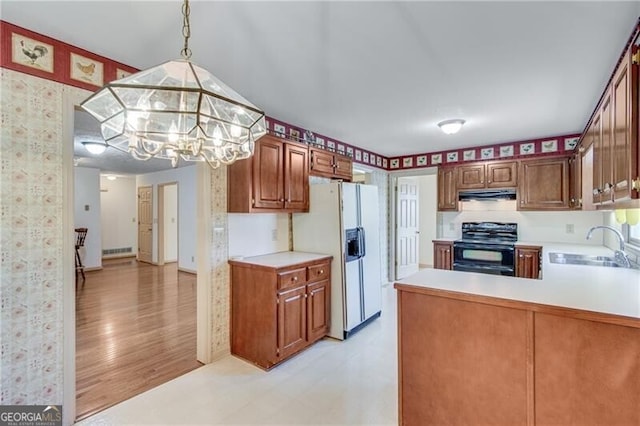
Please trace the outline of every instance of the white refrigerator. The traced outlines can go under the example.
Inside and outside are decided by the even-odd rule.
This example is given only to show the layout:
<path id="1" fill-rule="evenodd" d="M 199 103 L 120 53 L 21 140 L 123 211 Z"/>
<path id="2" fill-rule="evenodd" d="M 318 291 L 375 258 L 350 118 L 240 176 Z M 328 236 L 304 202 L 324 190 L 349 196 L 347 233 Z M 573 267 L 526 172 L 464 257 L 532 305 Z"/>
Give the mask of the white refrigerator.
<path id="1" fill-rule="evenodd" d="M 310 185 L 310 212 L 293 214 L 293 247 L 295 251 L 312 252 L 333 255 L 331 274 L 331 315 L 330 336 L 342 340 L 381 315 L 381 262 L 379 238 L 379 215 L 378 190 L 376 186 L 338 182 Z"/>

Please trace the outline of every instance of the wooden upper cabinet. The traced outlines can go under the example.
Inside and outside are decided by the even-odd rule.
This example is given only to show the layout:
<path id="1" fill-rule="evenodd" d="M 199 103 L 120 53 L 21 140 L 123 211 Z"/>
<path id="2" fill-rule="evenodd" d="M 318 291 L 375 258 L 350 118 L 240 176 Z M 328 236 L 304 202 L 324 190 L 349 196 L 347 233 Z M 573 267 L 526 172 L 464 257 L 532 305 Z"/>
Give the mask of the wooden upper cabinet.
<path id="1" fill-rule="evenodd" d="M 637 177 L 638 171 L 638 157 L 634 157 L 632 142 L 638 138 L 638 75 L 637 68 L 632 65 L 632 46 L 627 53 L 615 73 L 612 82 L 612 132 L 611 151 L 612 169 L 612 188 L 614 201 L 629 199 L 638 195 L 637 190 L 634 195 L 631 190 L 631 181 Z"/>
<path id="2" fill-rule="evenodd" d="M 613 129 L 612 122 L 612 100 L 611 93 L 609 90 L 602 101 L 601 116 L 600 139 L 601 147 L 601 186 L 602 190 L 600 203 L 609 203 L 613 201 L 613 190 L 612 145 L 612 133 Z"/>
<path id="3" fill-rule="evenodd" d="M 518 210 L 565 210 L 569 208 L 569 162 L 567 157 L 560 157 L 558 158 L 546 158 L 526 160 L 521 161 L 520 165 L 518 199 Z"/>
<path id="4" fill-rule="evenodd" d="M 492 162 L 463 165 L 457 167 L 457 190 L 494 188 L 508 188 L 517 186 L 517 178 L 518 166 L 516 161 L 499 162 Z"/>
<path id="5" fill-rule="evenodd" d="M 285 159 L 284 164 L 284 208 L 287 210 L 304 211 L 308 211 L 309 207 L 309 192 L 308 151 L 306 147 L 285 143 L 284 146 Z"/>
<path id="6" fill-rule="evenodd" d="M 228 203 L 228 212 L 238 213 L 263 212 L 306 212 L 309 208 L 309 164 L 309 157 L 307 145 L 286 141 L 270 135 L 266 135 L 258 140 L 255 145 L 254 155 L 248 159 L 235 162 L 227 167 Z"/>
<path id="7" fill-rule="evenodd" d="M 640 197 L 633 183 L 640 173 L 640 150 L 638 138 L 638 116 L 640 108 L 638 104 L 638 67 L 633 62 L 632 52 L 638 48 L 632 45 L 623 57 L 606 90 L 583 139 L 593 144 L 593 204 L 606 208 L 616 208 L 616 204 Z"/>
<path id="8" fill-rule="evenodd" d="M 274 138 L 263 137 L 255 145 L 253 160 L 253 193 L 254 197 L 253 208 L 279 209 L 283 208 L 284 196 L 284 169 L 283 165 L 284 155 L 284 144 L 280 141 Z"/>
<path id="9" fill-rule="evenodd" d="M 458 211 L 458 200 L 456 184 L 456 169 L 453 167 L 440 167 L 438 170 L 438 211 Z"/>
<path id="10" fill-rule="evenodd" d="M 487 188 L 496 188 L 517 187 L 517 178 L 518 166 L 516 161 L 507 162 L 487 163 L 486 168 L 486 178 Z"/>
<path id="11" fill-rule="evenodd" d="M 351 181 L 353 176 L 352 167 L 352 159 L 346 156 L 316 148 L 310 148 L 310 174 L 313 176 L 317 176 L 335 179 L 341 179 L 345 181 Z"/>
<path id="12" fill-rule="evenodd" d="M 601 127 L 601 117 L 599 112 L 594 117 L 588 131 L 588 137 L 590 137 L 593 148 L 593 158 L 592 191 L 592 204 L 599 204 L 601 199 L 602 189 L 602 160 Z"/>
<path id="13" fill-rule="evenodd" d="M 462 165 L 457 167 L 457 188 L 461 190 L 468 189 L 480 189 L 486 187 L 485 180 L 485 164 L 473 164 L 469 165 Z"/>
<path id="14" fill-rule="evenodd" d="M 569 206 L 573 209 L 581 209 L 582 207 L 582 156 L 578 151 L 569 158 Z"/>

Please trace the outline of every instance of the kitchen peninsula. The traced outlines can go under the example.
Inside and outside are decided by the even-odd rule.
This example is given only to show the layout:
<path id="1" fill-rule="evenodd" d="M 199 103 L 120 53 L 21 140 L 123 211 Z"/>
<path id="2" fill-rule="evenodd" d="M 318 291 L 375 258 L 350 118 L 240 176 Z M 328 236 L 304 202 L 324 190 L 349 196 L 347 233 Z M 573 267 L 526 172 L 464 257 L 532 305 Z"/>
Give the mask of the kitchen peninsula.
<path id="1" fill-rule="evenodd" d="M 395 284 L 398 294 L 399 423 L 403 425 L 476 424 L 540 425 L 545 424 L 581 425 L 586 424 L 640 424 L 640 321 L 640 269 L 631 269 L 553 264 L 548 261 L 550 252 L 577 252 L 576 247 L 553 244 L 543 247 L 543 278 L 539 280 L 430 269 L 421 271 Z M 607 248 L 580 246 L 580 254 L 611 254 Z"/>

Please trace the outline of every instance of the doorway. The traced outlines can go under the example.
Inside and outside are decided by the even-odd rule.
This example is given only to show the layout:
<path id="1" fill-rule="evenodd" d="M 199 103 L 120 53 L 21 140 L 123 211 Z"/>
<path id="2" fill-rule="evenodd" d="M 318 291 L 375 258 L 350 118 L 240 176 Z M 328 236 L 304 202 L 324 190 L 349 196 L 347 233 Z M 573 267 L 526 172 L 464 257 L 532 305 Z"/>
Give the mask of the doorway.
<path id="1" fill-rule="evenodd" d="M 158 265 L 162 265 L 178 261 L 179 240 L 178 227 L 178 186 L 177 182 L 158 184 Z"/>
<path id="2" fill-rule="evenodd" d="M 421 269 L 433 266 L 433 241 L 437 236 L 438 221 L 437 210 L 437 168 L 429 168 L 419 170 L 395 173 L 390 176 L 390 186 L 393 190 L 390 197 L 392 221 L 390 240 L 394 242 L 390 247 L 393 274 L 395 279 L 400 279 Z"/>
<path id="3" fill-rule="evenodd" d="M 73 331 L 67 334 L 69 319 L 65 323 L 65 336 L 73 336 L 74 346 L 65 346 L 74 359 L 67 371 L 74 370 L 72 375 L 65 373 L 65 394 L 75 395 L 74 404 L 64 403 L 71 412 L 71 420 L 88 416 L 203 365 L 198 360 L 198 354 L 204 341 L 199 340 L 198 323 L 206 318 L 198 317 L 196 295 L 207 281 L 196 275 L 195 251 L 202 247 L 207 235 L 196 230 L 201 224 L 196 218 L 196 203 L 206 185 L 200 184 L 197 179 L 205 180 L 210 174 L 195 171 L 197 167 L 172 169 L 169 163 L 159 160 L 164 170 L 148 170 L 153 161 L 137 162 L 127 157 L 114 161 L 117 166 L 143 166 L 141 171 L 107 169 L 110 176 L 126 174 L 134 187 L 126 195 L 114 201 L 110 214 L 114 217 L 122 210 L 123 202 L 131 203 L 137 218 L 129 216 L 114 221 L 101 232 L 110 236 L 122 233 L 113 227 L 128 222 L 129 236 L 134 236 L 139 249 L 141 263 L 131 257 L 104 259 L 100 268 L 87 273 L 86 282 L 77 291 L 64 294 L 73 300 Z M 180 272 L 178 260 L 178 212 L 179 182 L 166 175 L 188 175 L 191 180 L 183 188 L 199 188 L 189 191 L 190 204 L 188 208 L 193 214 L 188 234 L 193 253 L 189 253 L 190 263 Z M 100 182 L 101 158 L 76 155 L 67 170 L 72 186 L 86 187 L 85 182 L 76 180 L 73 172 L 81 169 L 88 170 L 97 177 L 93 192 L 103 193 Z M 75 111 L 68 126 L 74 130 L 74 151 L 85 149 L 82 145 L 76 147 L 78 140 L 89 137 L 79 111 Z M 156 211 L 163 214 L 167 221 L 167 226 L 159 226 Z M 100 236 L 100 217 L 93 225 L 93 235 Z M 100 210 L 98 203 L 88 205 L 89 211 Z M 161 208 L 156 204 L 161 195 L 165 201 Z M 163 256 L 158 259 L 158 250 L 162 246 Z M 163 232 L 162 240 L 158 239 L 158 232 Z M 144 224 L 147 229 L 135 229 Z M 70 204 L 75 202 L 71 193 Z M 76 385 L 70 389 L 71 380 Z"/>

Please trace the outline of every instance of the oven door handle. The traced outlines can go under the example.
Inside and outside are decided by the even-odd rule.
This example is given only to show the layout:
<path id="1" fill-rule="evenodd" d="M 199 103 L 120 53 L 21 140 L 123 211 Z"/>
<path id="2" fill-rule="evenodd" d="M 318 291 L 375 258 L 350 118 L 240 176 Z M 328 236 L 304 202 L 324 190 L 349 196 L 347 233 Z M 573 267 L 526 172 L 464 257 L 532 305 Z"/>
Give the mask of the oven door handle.
<path id="1" fill-rule="evenodd" d="M 494 251 L 499 250 L 501 251 L 506 250 L 511 252 L 515 252 L 515 245 L 488 244 L 476 243 L 458 243 L 454 242 L 453 246 L 455 251 L 456 248 L 467 249 L 477 249 L 489 251 Z"/>

